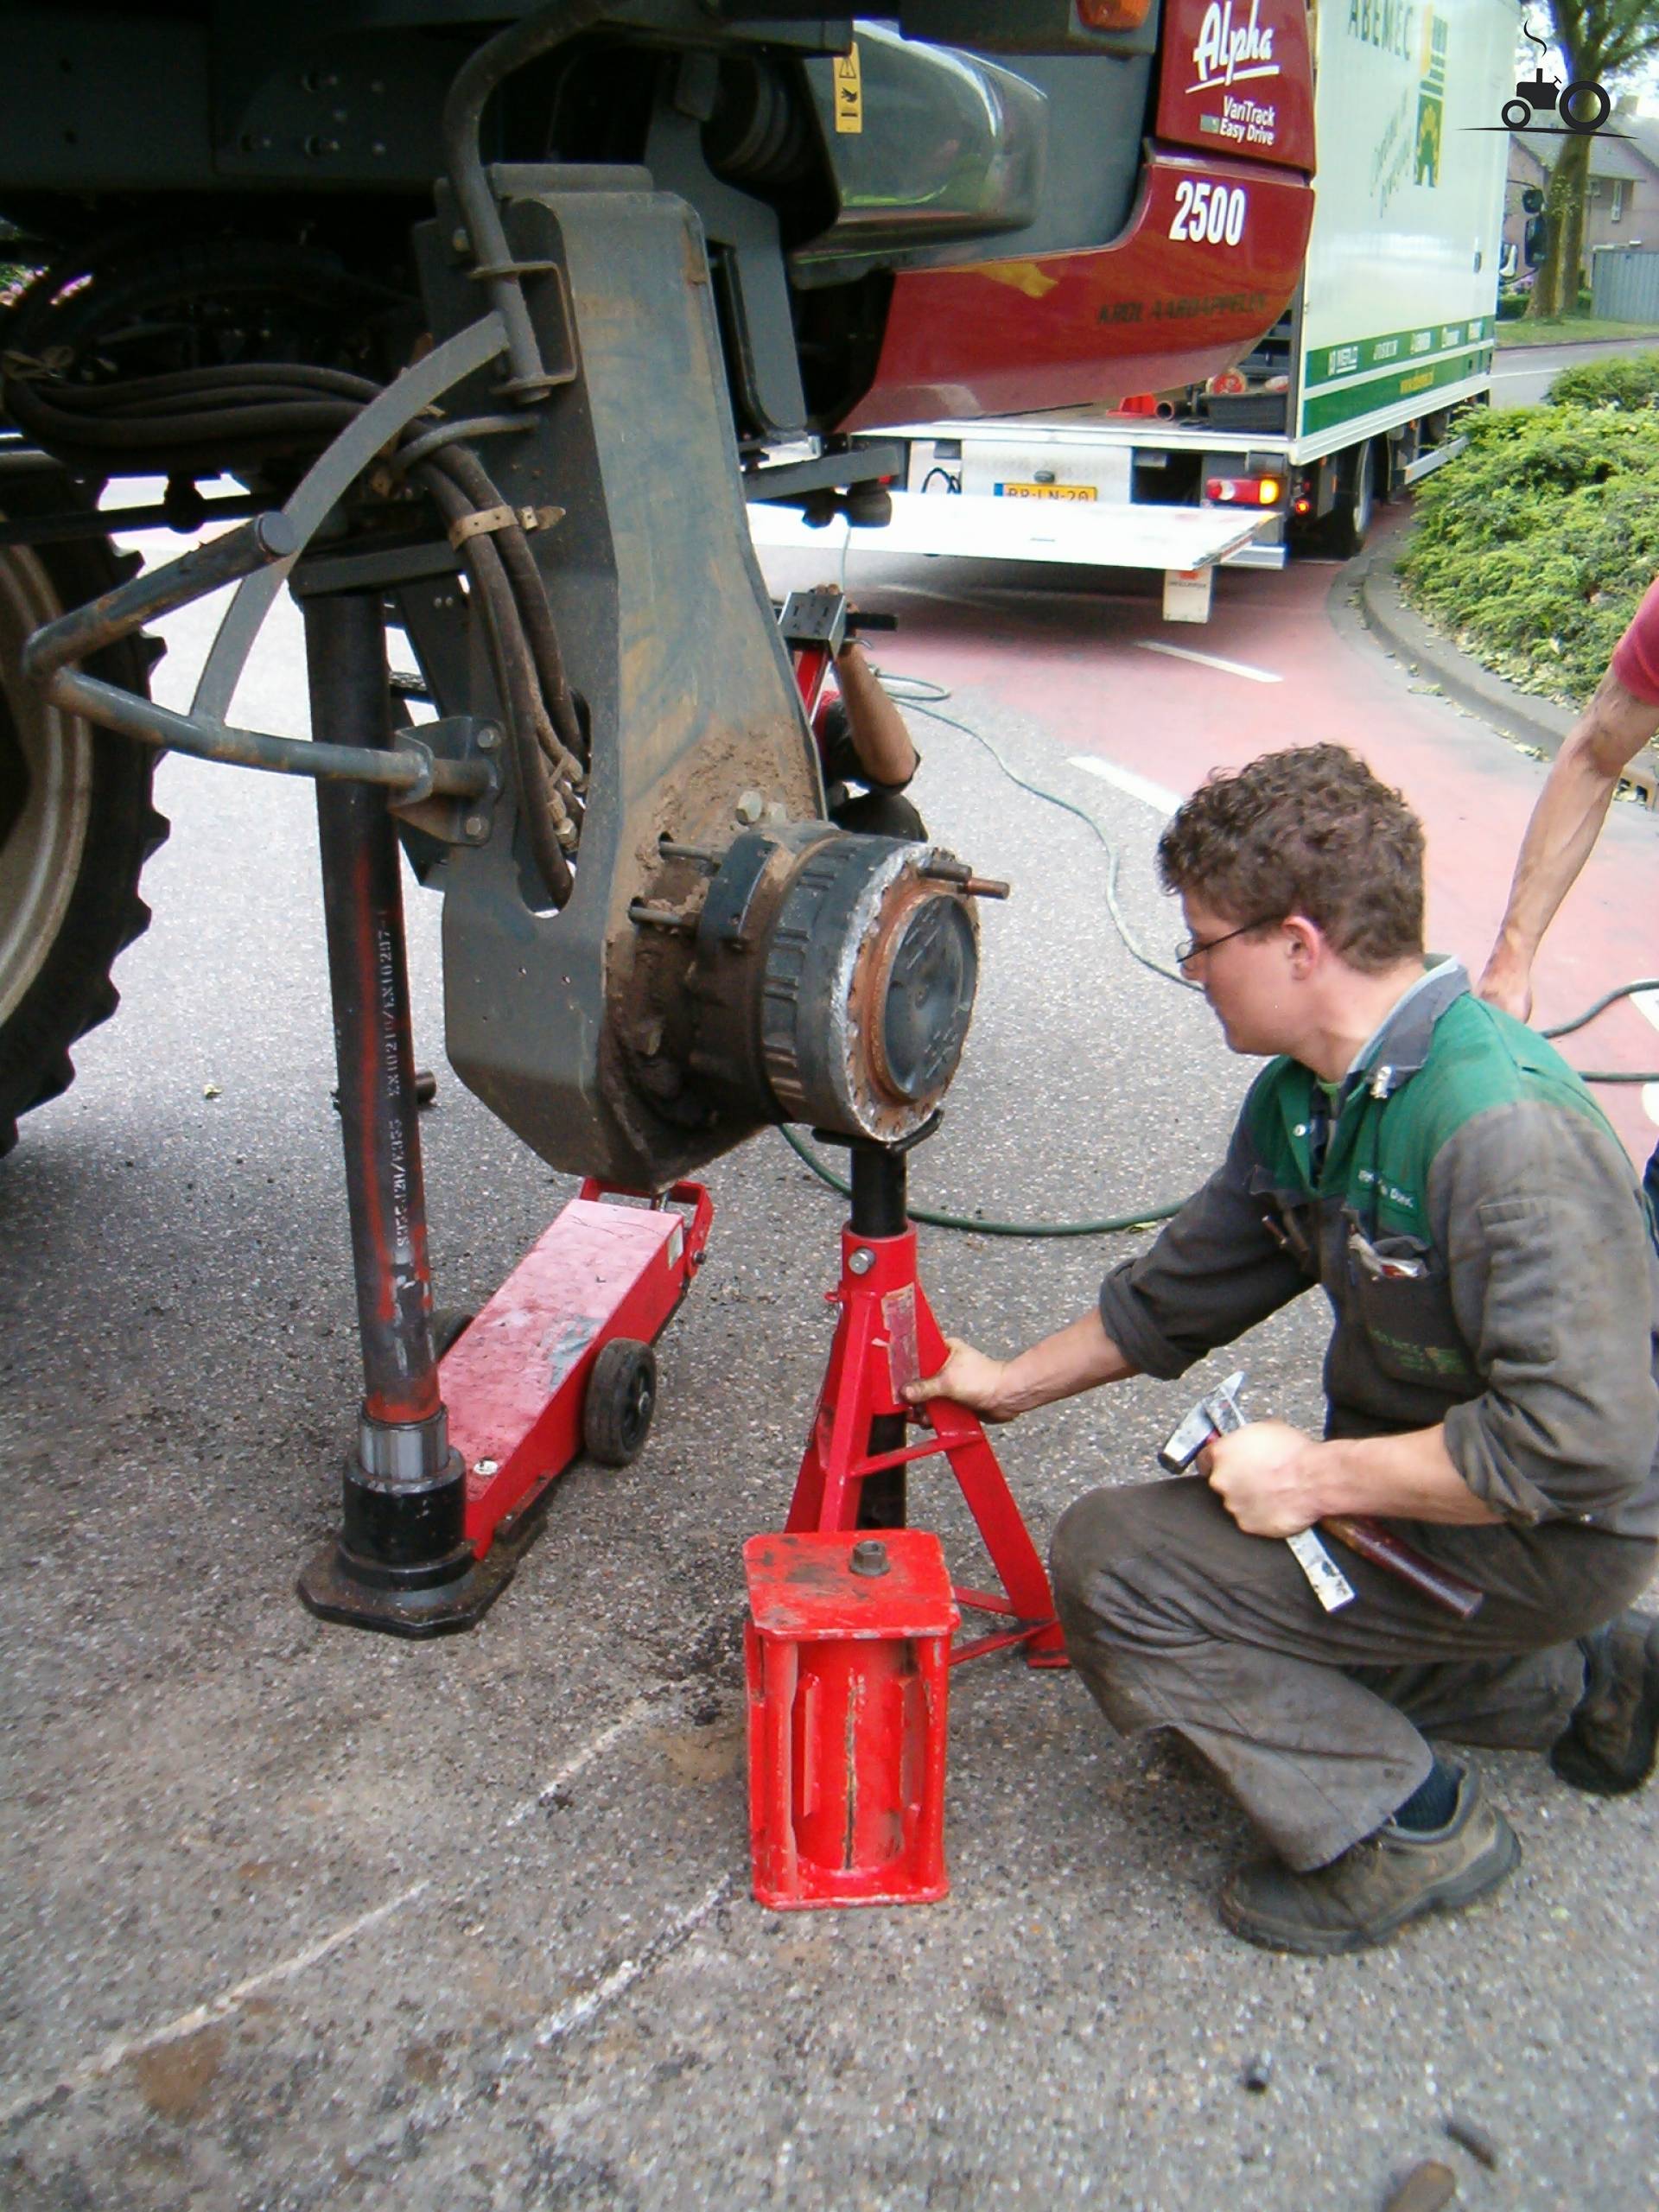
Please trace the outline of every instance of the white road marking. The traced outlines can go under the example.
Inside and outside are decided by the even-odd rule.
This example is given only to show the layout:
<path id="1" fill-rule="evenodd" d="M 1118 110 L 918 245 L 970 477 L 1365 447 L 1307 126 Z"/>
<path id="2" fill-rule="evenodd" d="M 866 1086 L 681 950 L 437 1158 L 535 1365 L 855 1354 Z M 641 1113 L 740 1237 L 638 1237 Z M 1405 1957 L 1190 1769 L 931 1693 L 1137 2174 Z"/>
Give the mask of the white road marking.
<path id="1" fill-rule="evenodd" d="M 289 1958 L 251 1975 L 213 1999 L 149 2031 L 114 2040 L 99 2055 L 60 2077 L 45 2090 L 30 2093 L 0 2108 L 0 2126 L 26 2116 L 62 2095 L 77 2094 L 118 2069 L 128 2059 L 194 2034 L 236 2011 L 251 1997 L 270 1986 L 293 1979 L 419 1897 L 430 1885 L 425 1879 L 339 1928 Z"/>
<path id="2" fill-rule="evenodd" d="M 0 2107 L 0 2128 L 23 2120 L 62 2097 L 78 2094 L 113 2074 L 130 2058 L 188 2037 L 237 2012 L 252 1995 L 296 1977 L 419 1898 L 431 1885 L 424 1878 L 304 1948 L 153 2029 L 118 2037 L 97 2054 L 41 2088 L 30 2091 Z M 652 1938 L 635 1960 L 626 1960 L 594 1987 L 541 2023 L 533 2033 L 533 2044 L 543 2046 L 573 2031 L 663 1961 L 700 1927 L 731 1891 L 731 1878 L 725 1876 L 694 1907 Z M 674 1682 L 643 1694 L 558 1767 L 533 1799 L 509 1817 L 505 1826 L 518 1825 L 590 1764 L 683 1688 Z"/>
<path id="3" fill-rule="evenodd" d="M 613 1721 L 569 1757 L 547 1780 L 532 1799 L 508 1818 L 506 1827 L 518 1826 L 596 1758 L 660 1707 L 677 1685 L 668 1685 L 641 1694 Z"/>
<path id="4" fill-rule="evenodd" d="M 1166 818 L 1174 813 L 1181 803 L 1179 795 L 1154 782 L 1094 755 L 1069 756 L 1066 765 L 1089 772 L 1151 807 Z"/>
<path id="5" fill-rule="evenodd" d="M 1249 664 L 1160 641 L 1141 639 L 1135 641 L 1140 649 L 1192 662 L 1261 683 L 1277 684 L 1284 680 L 1280 675 L 1255 668 Z"/>
<path id="6" fill-rule="evenodd" d="M 581 2026 L 671 1955 L 716 1910 L 733 1888 L 731 1877 L 723 1877 L 709 1889 L 697 1904 L 670 1923 L 643 1948 L 637 1959 L 626 1959 L 588 1991 L 547 2017 L 533 2030 L 530 2041 L 533 2048 L 544 2048 Z"/>

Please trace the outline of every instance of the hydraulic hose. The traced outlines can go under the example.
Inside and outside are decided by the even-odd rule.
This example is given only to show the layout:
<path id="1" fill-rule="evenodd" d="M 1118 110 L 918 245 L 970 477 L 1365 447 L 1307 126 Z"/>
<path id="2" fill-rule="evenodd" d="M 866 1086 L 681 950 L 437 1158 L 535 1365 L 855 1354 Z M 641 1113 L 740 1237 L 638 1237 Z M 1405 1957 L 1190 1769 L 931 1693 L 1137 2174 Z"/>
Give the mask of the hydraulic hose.
<path id="1" fill-rule="evenodd" d="M 538 874 L 550 897 L 556 906 L 566 904 L 575 886 L 568 858 L 558 842 L 550 810 L 550 786 L 537 727 L 537 691 L 535 671 L 508 579 L 498 552 L 486 534 L 466 538 L 461 550 L 482 610 L 493 669 L 505 712 L 523 817 Z M 471 500 L 440 467 L 437 454 L 420 472 L 441 512 L 452 525 L 474 512 Z"/>
<path id="2" fill-rule="evenodd" d="M 555 742 L 554 767 L 579 791 L 583 780 L 582 738 L 545 588 L 524 531 L 515 523 L 493 534 L 520 613 L 534 660 Z M 451 477 L 476 510 L 507 504 L 478 457 L 461 446 L 448 445 L 432 454 L 430 465 Z"/>

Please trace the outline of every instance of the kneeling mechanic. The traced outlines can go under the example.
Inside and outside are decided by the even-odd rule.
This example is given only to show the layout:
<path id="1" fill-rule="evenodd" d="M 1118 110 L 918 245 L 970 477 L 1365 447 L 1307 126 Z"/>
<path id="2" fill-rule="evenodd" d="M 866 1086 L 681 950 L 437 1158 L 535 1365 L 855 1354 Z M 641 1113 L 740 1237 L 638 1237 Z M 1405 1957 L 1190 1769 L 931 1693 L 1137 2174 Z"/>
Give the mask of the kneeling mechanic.
<path id="1" fill-rule="evenodd" d="M 1459 965 L 1423 957 L 1423 833 L 1405 802 L 1344 748 L 1323 744 L 1273 754 L 1206 782 L 1172 819 L 1158 849 L 1163 883 L 1180 898 L 1190 935 L 1181 954 L 1237 1053 L 1274 1056 L 1249 1089 L 1224 1162 L 1143 1254 L 1108 1274 L 1096 1310 L 1004 1363 L 951 1338 L 947 1364 L 909 1395 L 950 1398 L 996 1421 L 1138 1372 L 1171 1379 L 1316 1284 L 1332 1304 L 1323 1440 L 1266 1418 L 1213 1442 L 1202 1477 L 1096 1490 L 1067 1510 L 1052 1540 L 1053 1584 L 1071 1658 L 1109 1722 L 1124 1735 L 1176 1730 L 1239 1802 L 1271 1851 L 1227 1878 L 1219 1909 L 1235 1933 L 1268 1947 L 1317 1954 L 1363 1948 L 1422 1913 L 1467 1904 L 1503 1880 L 1520 1846 L 1471 1766 L 1441 1757 L 1430 1740 L 1549 1751 L 1556 1772 L 1580 1789 L 1616 1795 L 1646 1781 L 1659 1727 L 1659 1624 L 1628 1609 L 1649 1580 L 1659 1530 L 1659 1264 L 1637 1173 L 1585 1086 L 1544 1040 L 1472 994 Z M 1336 1515 L 1375 1515 L 1485 1594 L 1473 1619 L 1461 1623 L 1388 1573 L 1342 1552 L 1357 1601 L 1326 1614 L 1282 1538 Z"/>

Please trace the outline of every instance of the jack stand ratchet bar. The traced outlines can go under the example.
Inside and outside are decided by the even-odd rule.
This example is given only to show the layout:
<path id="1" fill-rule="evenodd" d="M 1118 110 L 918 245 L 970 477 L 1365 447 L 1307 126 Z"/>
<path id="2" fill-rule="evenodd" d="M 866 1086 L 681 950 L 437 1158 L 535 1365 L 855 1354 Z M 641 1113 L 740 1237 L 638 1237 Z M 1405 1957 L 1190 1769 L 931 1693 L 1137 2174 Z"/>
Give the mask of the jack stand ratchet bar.
<path id="1" fill-rule="evenodd" d="M 905 1236 L 909 1228 L 907 1211 L 907 1154 L 894 1147 L 859 1140 L 849 1146 L 850 1232 L 860 1238 L 884 1239 Z M 856 1525 L 862 1529 L 904 1528 L 907 1520 L 907 1478 L 905 1461 L 884 1465 L 868 1476 L 861 1486 Z M 872 1415 L 866 1451 L 871 1459 L 894 1452 L 906 1442 L 907 1424 L 904 1414 Z"/>

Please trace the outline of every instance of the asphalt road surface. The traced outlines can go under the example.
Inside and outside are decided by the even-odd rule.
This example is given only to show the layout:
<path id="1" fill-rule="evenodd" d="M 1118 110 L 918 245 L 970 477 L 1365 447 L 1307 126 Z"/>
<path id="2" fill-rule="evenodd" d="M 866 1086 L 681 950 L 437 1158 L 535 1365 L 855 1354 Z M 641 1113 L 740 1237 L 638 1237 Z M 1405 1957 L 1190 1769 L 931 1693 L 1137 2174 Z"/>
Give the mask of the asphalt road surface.
<path id="1" fill-rule="evenodd" d="M 310 791 L 173 759 L 157 781 L 175 830 L 146 878 L 156 924 L 120 963 L 121 1013 L 80 1048 L 75 1088 L 34 1117 L 0 1174 L 0 1370 L 6 1395 L 6 1807 L 0 1891 L 0 2201 L 18 2212 L 159 2208 L 830 2208 L 888 2212 L 1095 2205 L 1130 2212 L 1370 2212 L 1405 2167 L 1440 2155 L 1481 2212 L 1648 2212 L 1659 2196 L 1659 1800 L 1587 1801 L 1529 1757 L 1481 1756 L 1527 1855 L 1497 1900 L 1356 1961 L 1285 1961 L 1235 1943 L 1213 1918 L 1214 1890 L 1249 1837 L 1200 1775 L 1112 1741 L 1076 1681 L 996 1657 L 954 1681 L 944 1904 L 797 1916 L 760 1911 L 747 1896 L 739 1639 L 741 1540 L 781 1520 L 827 1349 L 840 1210 L 771 1134 L 715 1166 L 713 1257 L 664 1339 L 658 1424 L 632 1469 L 571 1471 L 516 1583 L 475 1635 L 416 1647 L 319 1625 L 294 1600 L 295 1570 L 330 1526 L 357 1382 Z M 1015 891 L 988 916 L 980 1010 L 942 1131 L 913 1164 L 918 1201 L 1027 1220 L 1119 1213 L 1187 1192 L 1217 1155 L 1248 1071 L 1224 1052 L 1201 1001 L 1135 964 L 1106 919 L 1102 848 L 1081 823 L 1015 787 L 991 756 L 1088 810 L 1119 851 L 1130 928 L 1166 950 L 1178 930 L 1149 866 L 1163 806 L 1217 761 L 1314 734 L 1357 740 L 1430 815 L 1437 944 L 1478 955 L 1541 769 L 1444 705 L 1357 633 L 1335 569 L 1224 575 L 1209 629 L 1167 631 L 1137 585 L 929 563 L 884 568 L 857 554 L 854 585 L 906 619 L 889 661 L 947 688 L 958 729 L 918 714 L 920 804 L 937 836 Z M 444 1073 L 423 1132 L 439 1301 L 486 1296 L 569 1192 Z M 925 1278 L 944 1325 L 1005 1350 L 1085 1308 L 1101 1272 L 1139 1238 L 1036 1243 L 923 1231 Z M 1039 1541 L 1066 1503 L 1094 1483 L 1136 1479 L 1211 1363 L 1176 1388 L 1142 1380 L 999 1431 L 998 1447 Z M 1620 809 L 1543 981 L 1563 1007 L 1651 963 L 1656 824 Z M 1308 1300 L 1237 1349 L 1256 1407 L 1315 1420 L 1322 1317 Z M 240 706 L 257 726 L 304 728 L 296 626 L 285 609 Z M 435 901 L 410 889 L 418 1053 L 442 1069 Z M 912 1516 L 971 1561 L 963 1516 L 937 1478 L 915 1478 Z M 1595 1049 L 1639 1067 L 1654 1033 L 1625 1008 Z M 1488 2171 L 1444 2136 L 1450 2111 L 1476 2119 L 1499 2148 Z M 183 623 L 162 677 L 177 699 L 201 632 Z M 1619 1124 L 1636 1150 L 1651 1128 L 1631 1091 Z"/>
<path id="2" fill-rule="evenodd" d="M 1537 404 L 1544 399 L 1548 385 L 1559 371 L 1576 364 L 1659 350 L 1659 340 L 1610 340 L 1551 346 L 1498 348 L 1494 356 L 1492 404 L 1501 407 Z"/>

